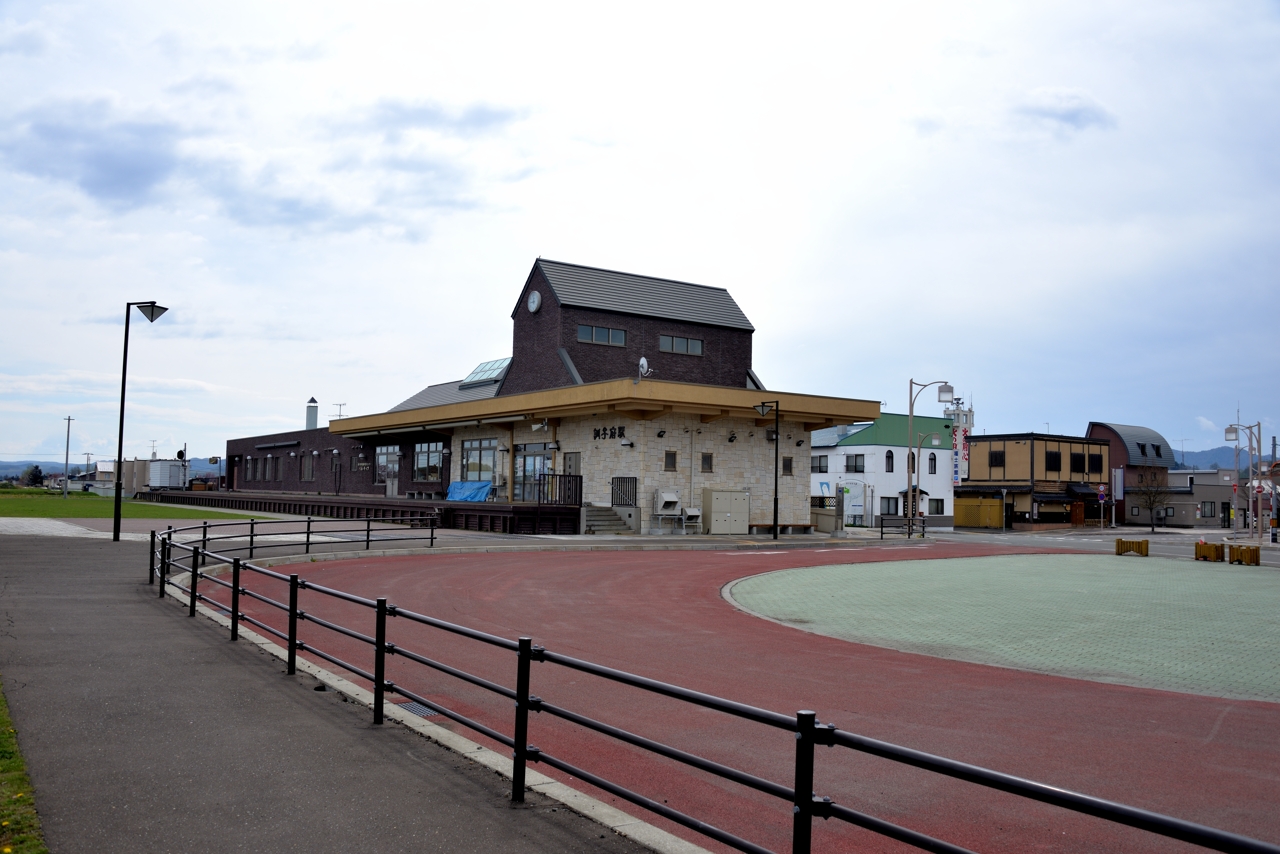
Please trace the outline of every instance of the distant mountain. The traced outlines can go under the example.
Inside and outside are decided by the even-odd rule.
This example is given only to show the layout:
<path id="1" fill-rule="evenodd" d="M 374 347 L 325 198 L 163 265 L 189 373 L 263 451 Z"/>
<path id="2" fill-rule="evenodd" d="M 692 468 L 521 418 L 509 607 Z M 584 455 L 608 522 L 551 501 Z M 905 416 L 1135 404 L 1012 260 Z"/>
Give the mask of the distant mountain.
<path id="1" fill-rule="evenodd" d="M 1187 452 L 1185 454 L 1175 449 L 1175 457 L 1180 467 L 1205 469 L 1218 468 L 1229 470 L 1233 468 L 1235 461 L 1235 446 L 1222 446 L 1210 450 Z M 1240 455 L 1240 468 L 1245 468 L 1248 464 L 1248 454 L 1242 447 Z M 1271 459 L 1269 451 L 1264 457 L 1269 463 Z"/>

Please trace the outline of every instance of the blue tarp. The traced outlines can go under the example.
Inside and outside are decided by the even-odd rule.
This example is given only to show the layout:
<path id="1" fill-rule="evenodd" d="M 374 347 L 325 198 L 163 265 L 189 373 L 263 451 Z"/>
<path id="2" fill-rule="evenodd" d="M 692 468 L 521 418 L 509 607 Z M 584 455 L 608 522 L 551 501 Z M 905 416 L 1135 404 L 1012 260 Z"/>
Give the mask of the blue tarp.
<path id="1" fill-rule="evenodd" d="M 488 499 L 492 486 L 491 482 L 485 481 L 475 482 L 465 481 L 463 482 L 454 482 L 449 485 L 447 496 L 447 500 L 456 501 L 467 501 L 482 502 Z"/>

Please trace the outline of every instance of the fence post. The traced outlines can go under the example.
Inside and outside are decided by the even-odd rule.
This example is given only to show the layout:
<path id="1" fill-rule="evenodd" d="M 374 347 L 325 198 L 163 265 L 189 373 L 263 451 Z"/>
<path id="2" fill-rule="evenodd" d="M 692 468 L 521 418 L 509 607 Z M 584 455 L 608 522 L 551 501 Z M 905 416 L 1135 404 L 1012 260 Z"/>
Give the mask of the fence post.
<path id="1" fill-rule="evenodd" d="M 238 557 L 233 559 L 232 570 L 231 618 L 231 641 L 238 641 L 239 604 L 241 569 L 241 561 Z"/>
<path id="2" fill-rule="evenodd" d="M 366 550 L 370 550 L 371 532 L 371 517 L 366 516 L 366 541 L 365 546 Z"/>
<path id="3" fill-rule="evenodd" d="M 293 676 L 296 672 L 297 627 L 299 576 L 295 574 L 291 574 L 289 582 L 289 609 L 288 634 L 287 674 Z"/>
<path id="4" fill-rule="evenodd" d="M 435 517 L 432 517 L 430 523 L 430 540 L 429 547 L 434 548 L 435 540 L 436 524 Z"/>
<path id="5" fill-rule="evenodd" d="M 149 567 L 148 578 L 148 584 L 154 584 L 155 578 L 155 562 L 156 534 L 154 530 L 151 530 L 150 535 Z"/>
<path id="6" fill-rule="evenodd" d="M 161 540 L 161 546 L 159 578 L 159 583 L 158 598 L 163 599 L 165 595 L 165 590 L 167 583 L 168 568 L 170 553 L 170 541 L 167 537 Z"/>
<path id="7" fill-rule="evenodd" d="M 202 556 L 202 566 L 207 564 L 208 522 L 203 520 L 202 525 L 202 540 L 201 544 Z"/>
<path id="8" fill-rule="evenodd" d="M 797 711 L 796 718 L 798 730 L 796 734 L 795 785 L 795 799 L 793 807 L 793 833 L 792 854 L 810 854 L 811 848 L 813 780 L 814 772 L 814 755 L 816 714 L 812 710 Z"/>
<path id="9" fill-rule="evenodd" d="M 197 547 L 193 547 L 192 551 L 191 568 L 191 576 L 189 584 L 189 617 L 194 617 L 196 612 L 197 596 L 197 587 L 200 569 L 201 548 Z"/>
<path id="10" fill-rule="evenodd" d="M 374 716 L 373 723 L 380 726 L 383 722 L 383 709 L 385 689 L 385 663 L 387 600 L 379 597 L 376 601 L 374 684 L 374 695 L 373 706 Z"/>
<path id="11" fill-rule="evenodd" d="M 305 546 L 305 554 L 309 554 L 311 542 L 312 517 L 308 515 L 307 520 Z"/>
<path id="12" fill-rule="evenodd" d="M 256 520 L 251 518 L 250 523 L 249 552 L 249 559 L 252 560 L 254 556 L 254 548 L 255 526 Z"/>
<path id="13" fill-rule="evenodd" d="M 515 803 L 524 803 L 528 736 L 528 722 L 530 667 L 532 656 L 532 638 L 522 636 L 519 641 L 516 688 L 516 713 L 514 731 L 514 742 L 512 786 L 511 801 Z"/>

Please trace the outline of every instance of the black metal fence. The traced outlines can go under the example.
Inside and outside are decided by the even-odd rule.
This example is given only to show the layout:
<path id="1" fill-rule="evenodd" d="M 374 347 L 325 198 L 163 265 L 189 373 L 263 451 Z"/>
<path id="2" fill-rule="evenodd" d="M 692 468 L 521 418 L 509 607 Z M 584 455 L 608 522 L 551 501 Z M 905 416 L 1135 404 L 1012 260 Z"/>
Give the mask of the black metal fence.
<path id="1" fill-rule="evenodd" d="M 193 541 L 198 533 L 201 552 L 210 554 L 210 543 L 223 543 L 215 550 L 219 556 L 245 552 L 250 561 L 263 549 L 287 550 L 302 545 L 302 554 L 310 554 L 314 545 L 331 544 L 335 541 L 362 545 L 367 551 L 377 544 L 411 541 L 426 541 L 429 548 L 435 546 L 437 525 L 434 517 L 415 518 L 408 531 L 425 528 L 425 533 L 405 533 L 399 528 L 373 527 L 373 519 L 364 518 L 364 525 L 343 527 L 344 522 L 309 518 L 302 520 L 255 520 L 208 523 L 175 529 L 171 527 L 157 536 L 170 539 L 174 534 L 183 533 Z M 283 535 L 284 540 L 272 540 Z"/>
<path id="2" fill-rule="evenodd" d="M 537 503 L 541 505 L 569 506 L 580 507 L 582 502 L 582 488 L 583 478 L 579 475 L 553 474 L 538 475 L 537 484 Z"/>
<path id="3" fill-rule="evenodd" d="M 611 506 L 632 507 L 637 506 L 637 485 L 638 479 L 634 477 L 613 477 L 611 483 Z"/>
<path id="4" fill-rule="evenodd" d="M 1164 815 L 1085 795 L 862 736 L 819 721 L 809 709 L 786 715 L 585 661 L 534 645 L 530 637 L 511 640 L 398 607 L 384 598 L 372 599 L 314 584 L 295 574 L 284 574 L 174 539 L 176 533 L 204 530 L 198 526 L 152 534 L 148 581 L 160 580 L 159 597 L 174 588 L 186 596 L 188 616 L 196 616 L 198 601 L 226 611 L 225 606 L 200 590 L 209 584 L 230 592 L 230 639 L 238 640 L 240 623 L 248 623 L 286 644 L 288 674 L 295 674 L 297 652 L 307 652 L 373 684 L 373 724 L 382 724 L 387 694 L 398 694 L 513 750 L 512 802 L 523 802 L 527 764 L 540 762 L 739 851 L 770 854 L 768 849 L 617 784 L 529 744 L 529 712 L 543 713 L 790 803 L 793 854 L 810 854 L 814 818 L 837 819 L 930 852 L 973 854 L 964 848 L 873 816 L 814 793 L 815 748 L 819 745 L 841 747 L 1217 851 L 1280 853 L 1278 846 Z M 531 693 L 534 663 L 568 669 L 708 709 L 790 734 L 796 746 L 791 784 L 772 781 L 625 730 L 552 703 Z M 514 701 L 515 709 L 510 736 L 386 679 L 386 658 L 392 654 Z M 388 640 L 389 621 L 403 619 L 514 653 L 514 689 L 474 675 Z M 305 621 L 370 646 L 372 661 L 364 666 L 345 661 L 311 643 L 298 640 L 298 625 Z M 303 593 L 338 600 L 368 609 L 371 624 L 359 629 L 333 623 L 299 606 Z M 285 613 L 288 631 L 282 631 L 241 611 L 242 596 Z M 288 601 L 283 603 L 250 588 L 247 581 L 254 576 L 288 584 Z M 230 568 L 230 581 L 201 570 L 207 561 Z M 172 576 L 178 571 L 188 573 L 185 586 Z"/>

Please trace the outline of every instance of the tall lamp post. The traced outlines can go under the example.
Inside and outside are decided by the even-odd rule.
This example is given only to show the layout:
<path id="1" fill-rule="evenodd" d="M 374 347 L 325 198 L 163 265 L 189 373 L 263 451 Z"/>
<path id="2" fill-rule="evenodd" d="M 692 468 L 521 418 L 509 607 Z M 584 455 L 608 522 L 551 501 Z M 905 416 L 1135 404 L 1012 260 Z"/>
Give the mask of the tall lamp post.
<path id="1" fill-rule="evenodd" d="M 1252 508 L 1255 494 L 1253 485 L 1254 475 L 1254 449 L 1257 449 L 1259 462 L 1258 467 L 1258 483 L 1260 488 L 1261 482 L 1262 440 L 1261 422 L 1257 422 L 1253 425 L 1233 424 L 1226 428 L 1224 434 L 1225 441 L 1239 443 L 1239 430 L 1245 430 L 1248 439 L 1249 466 L 1246 487 L 1246 507 L 1250 508 L 1251 517 L 1250 522 L 1251 529 L 1256 526 L 1258 540 L 1262 539 L 1261 514 L 1261 499 L 1259 494 L 1257 500 L 1257 513 Z M 1238 477 L 1238 458 L 1237 460 L 1237 479 Z M 1235 497 L 1233 494 L 1233 506 Z"/>
<path id="2" fill-rule="evenodd" d="M 753 408 L 764 418 L 772 409 L 775 415 L 774 437 L 775 449 L 774 483 L 773 494 L 773 539 L 778 540 L 779 520 L 779 504 L 778 489 L 779 477 L 780 431 L 780 405 L 778 400 L 770 402 L 763 402 Z"/>
<path id="3" fill-rule="evenodd" d="M 127 364 L 131 308 L 136 307 L 151 323 L 168 310 L 159 305 L 154 301 L 145 302 L 126 302 L 126 309 L 122 370 L 121 395 L 119 417 L 118 444 L 115 472 L 116 483 L 114 500 L 113 541 L 118 542 L 120 538 L 123 482 L 122 477 L 123 438 L 127 376 Z"/>
<path id="4" fill-rule="evenodd" d="M 954 389 L 947 381 L 935 381 L 928 383 L 916 383 L 913 379 L 909 379 L 909 400 L 907 441 L 909 451 L 911 444 L 910 436 L 914 435 L 913 429 L 914 403 L 920 393 L 925 389 L 934 385 L 938 385 L 938 401 L 942 403 L 951 403 L 954 399 Z M 912 486 L 912 470 L 914 464 L 909 454 L 908 461 L 908 500 L 913 512 L 907 520 L 907 536 L 909 540 L 913 535 L 914 509 L 916 502 L 915 490 Z"/>
<path id="5" fill-rule="evenodd" d="M 931 446 L 940 446 L 940 434 L 936 432 L 929 434 L 918 434 L 918 441 L 916 447 L 914 461 L 909 457 L 908 462 L 909 469 L 915 468 L 915 491 L 919 493 L 919 462 L 921 458 L 923 445 L 924 441 L 931 438 Z M 911 508 L 912 512 L 912 519 L 916 517 L 917 509 L 913 499 Z"/>

